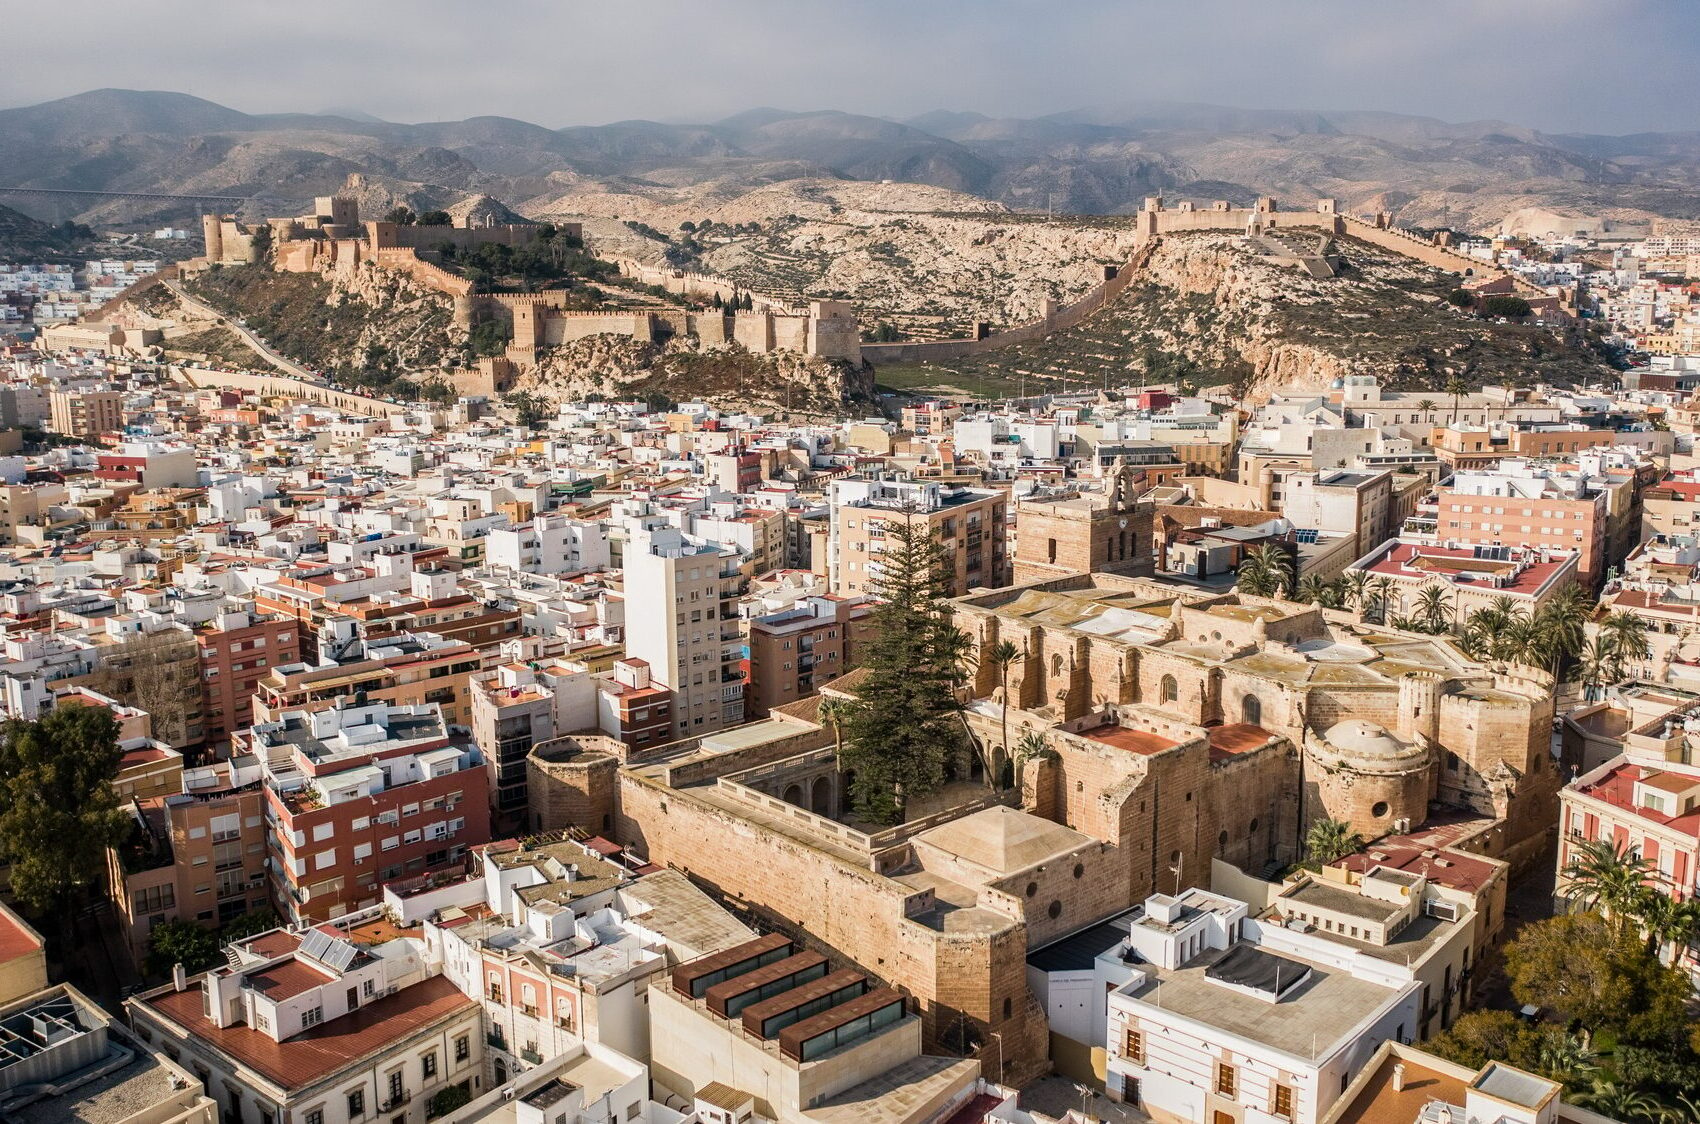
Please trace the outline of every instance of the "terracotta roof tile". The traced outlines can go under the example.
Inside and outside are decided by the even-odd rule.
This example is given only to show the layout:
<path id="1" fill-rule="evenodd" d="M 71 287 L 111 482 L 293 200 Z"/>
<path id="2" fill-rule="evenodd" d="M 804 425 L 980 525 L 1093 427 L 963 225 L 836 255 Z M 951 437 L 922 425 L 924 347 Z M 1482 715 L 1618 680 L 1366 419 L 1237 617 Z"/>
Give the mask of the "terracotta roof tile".
<path id="1" fill-rule="evenodd" d="M 308 1086 L 439 1021 L 475 1010 L 477 1005 L 441 975 L 384 997 L 365 1007 L 281 1042 L 244 1025 L 220 1028 L 204 1016 L 202 990 L 197 986 L 178 992 L 168 988 L 134 1001 L 205 1043 L 281 1085 L 294 1089 Z"/>

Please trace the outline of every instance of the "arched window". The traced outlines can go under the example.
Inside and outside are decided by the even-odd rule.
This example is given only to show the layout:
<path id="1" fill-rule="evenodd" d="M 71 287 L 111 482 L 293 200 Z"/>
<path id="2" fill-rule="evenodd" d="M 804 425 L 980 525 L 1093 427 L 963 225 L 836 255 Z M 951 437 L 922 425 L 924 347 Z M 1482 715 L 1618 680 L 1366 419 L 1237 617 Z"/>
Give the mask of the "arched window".
<path id="1" fill-rule="evenodd" d="M 1243 723 L 1254 725 L 1259 725 L 1261 720 L 1261 700 L 1253 694 L 1248 693 L 1242 699 L 1241 714 Z"/>
<path id="2" fill-rule="evenodd" d="M 1051 671 L 1052 677 L 1059 677 L 1063 674 L 1064 668 L 1064 662 L 1060 653 L 1052 656 Z"/>
<path id="3" fill-rule="evenodd" d="M 1164 675 L 1160 682 L 1160 698 L 1163 703 L 1178 701 L 1178 681 L 1171 675 Z"/>

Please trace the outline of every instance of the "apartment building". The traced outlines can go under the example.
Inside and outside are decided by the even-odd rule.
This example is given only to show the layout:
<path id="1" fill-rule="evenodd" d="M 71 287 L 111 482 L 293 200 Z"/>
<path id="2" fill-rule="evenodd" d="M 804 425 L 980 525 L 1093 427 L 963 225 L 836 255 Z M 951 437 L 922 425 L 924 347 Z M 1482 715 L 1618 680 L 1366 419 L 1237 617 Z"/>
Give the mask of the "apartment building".
<path id="1" fill-rule="evenodd" d="M 1672 692 L 1654 690 L 1628 708 L 1629 728 L 1616 733 L 1623 752 L 1576 777 L 1561 793 L 1560 834 L 1557 858 L 1560 894 L 1564 888 L 1563 872 L 1581 842 L 1608 842 L 1617 852 L 1640 857 L 1649 864 L 1648 887 L 1682 901 L 1700 892 L 1700 742 L 1700 700 Z M 1691 946 L 1679 949 L 1680 964 L 1700 978 L 1700 960 Z M 1662 702 L 1666 705 L 1650 719 L 1646 704 Z M 1578 715 L 1577 722 L 1587 723 L 1587 716 Z"/>
<path id="2" fill-rule="evenodd" d="M 275 665 L 259 680 L 252 699 L 254 721 L 273 721 L 285 711 L 322 709 L 357 699 L 401 706 L 435 705 L 442 708 L 445 721 L 453 726 L 471 724 L 470 678 L 494 658 L 464 643 L 451 642 L 429 633 L 395 635 L 350 649 L 362 657 L 324 667 L 298 663 Z"/>
<path id="3" fill-rule="evenodd" d="M 704 541 L 720 543 L 738 550 L 742 556 L 740 568 L 748 578 L 785 567 L 788 541 L 786 516 L 781 511 L 748 507 L 736 502 L 720 501 L 710 505 L 709 510 L 691 517 L 690 532 Z"/>
<path id="4" fill-rule="evenodd" d="M 1295 528 L 1353 536 L 1357 554 L 1362 555 L 1388 538 L 1396 528 L 1395 480 L 1392 471 L 1373 472 L 1334 470 L 1325 472 L 1298 472 L 1288 475 L 1281 513 Z"/>
<path id="5" fill-rule="evenodd" d="M 949 486 L 930 481 L 894 480 L 854 477 L 832 482 L 829 498 L 828 570 L 833 592 L 847 596 L 875 594 L 878 586 L 878 556 L 885 548 L 887 523 L 892 520 L 923 523 L 943 546 L 949 560 L 945 596 L 962 596 L 972 588 L 1002 586 L 1009 581 L 1007 498 L 1004 492 Z"/>
<path id="6" fill-rule="evenodd" d="M 108 853 L 109 891 L 132 957 L 140 965 L 153 927 L 168 920 L 185 919 L 211 927 L 221 926 L 251 910 L 271 905 L 271 891 L 267 876 L 269 836 L 259 760 L 246 755 L 184 772 L 179 792 L 132 801 L 133 821 L 127 838 Z"/>
<path id="7" fill-rule="evenodd" d="M 494 800 L 493 813 L 496 832 L 510 832 L 524 827 L 528 799 L 526 760 L 533 746 L 564 734 L 597 728 L 597 695 L 594 679 L 588 670 L 556 660 L 539 663 L 510 663 L 472 677 L 472 734 L 485 759 Z"/>
<path id="8" fill-rule="evenodd" d="M 676 871 L 654 869 L 625 857 L 619 848 L 598 838 L 582 843 L 558 836 L 521 842 L 503 841 L 476 850 L 474 870 L 465 881 L 451 886 L 393 887 L 386 891 L 387 913 L 410 927 L 418 924 L 428 946 L 440 949 L 445 975 L 482 1006 L 495 1083 L 534 1068 L 586 1042 L 643 1062 L 651 1055 L 645 981 L 677 965 L 749 940 L 754 934 Z"/>
<path id="9" fill-rule="evenodd" d="M 1421 985 L 1341 946 L 1305 950 L 1266 947 L 1260 936 L 1272 929 L 1248 919 L 1245 903 L 1191 889 L 1178 897 L 1155 895 L 1126 924 L 1126 939 L 1111 946 L 1110 968 L 1123 977 L 1107 981 L 1107 1089 L 1113 1098 L 1177 1120 L 1239 1120 L 1250 1124 L 1317 1124 L 1385 1040 L 1411 1040 L 1419 1022 Z"/>
<path id="10" fill-rule="evenodd" d="M 1505 460 L 1493 471 L 1458 472 L 1436 496 L 1436 537 L 1442 542 L 1468 545 L 1533 547 L 1578 553 L 1578 578 L 1585 586 L 1594 587 L 1604 575 L 1608 536 L 1608 481 L 1587 472 L 1535 461 Z"/>
<path id="11" fill-rule="evenodd" d="M 1578 550 L 1514 546 L 1445 546 L 1416 539 L 1390 538 L 1350 565 L 1346 573 L 1365 572 L 1380 594 L 1383 618 L 1416 617 L 1424 591 L 1437 587 L 1443 593 L 1449 619 L 1458 623 L 1504 599 L 1531 612 L 1579 580 L 1579 554 Z"/>
<path id="12" fill-rule="evenodd" d="M 874 605 L 866 597 L 809 596 L 789 609 L 753 618 L 748 623 L 748 645 L 750 668 L 749 718 L 764 717 L 775 707 L 814 695 L 819 685 L 829 682 L 854 667 L 856 632 L 865 630 Z"/>
<path id="13" fill-rule="evenodd" d="M 484 1037 L 478 1006 L 442 975 L 425 976 L 405 945 L 390 949 L 368 935 L 327 926 L 299 931 L 273 930 L 226 947 L 231 962 L 189 981 L 179 972 L 171 984 L 135 995 L 125 1003 L 135 1035 L 195 1073 L 216 1102 L 223 1124 L 351 1124 L 378 1119 L 394 1124 L 421 1124 L 434 1115 L 433 1098 L 446 1087 L 461 1086 L 469 1098 L 484 1088 Z"/>
<path id="14" fill-rule="evenodd" d="M 741 667 L 743 656 L 735 603 L 741 587 L 738 551 L 685 535 L 670 526 L 633 530 L 624 553 L 625 634 L 627 658 L 647 663 L 653 681 L 671 688 L 675 736 L 679 738 L 711 732 L 743 722 L 745 682 Z"/>
<path id="15" fill-rule="evenodd" d="M 251 724 L 254 719 L 252 703 L 262 681 L 279 665 L 294 665 L 300 660 L 299 633 L 294 620 L 278 615 L 237 610 L 223 613 L 193 629 L 199 653 L 202 682 L 202 729 L 206 742 L 217 746 L 226 743 L 234 732 Z"/>
<path id="16" fill-rule="evenodd" d="M 528 574 L 564 574 L 608 568 L 611 564 L 611 549 L 606 525 L 597 521 L 582 520 L 563 515 L 540 515 L 527 522 L 489 528 L 485 543 L 485 561 L 493 568 Z"/>
<path id="17" fill-rule="evenodd" d="M 675 695 L 671 688 L 654 680 L 648 661 L 627 657 L 616 660 L 609 672 L 598 675 L 595 680 L 597 695 L 597 726 L 603 733 L 622 742 L 632 750 L 652 748 L 675 740 Z"/>
<path id="18" fill-rule="evenodd" d="M 66 436 L 91 441 L 103 434 L 120 432 L 124 425 L 124 395 L 116 391 L 80 391 L 56 390 L 50 393 L 50 426 L 56 432 Z"/>
<path id="19" fill-rule="evenodd" d="M 237 737 L 238 748 L 259 758 L 264 779 L 273 889 L 280 913 L 292 920 L 325 920 L 379 903 L 382 883 L 410 875 L 453 868 L 463 863 L 469 846 L 489 840 L 488 781 L 479 749 L 452 741 L 439 705 L 395 706 L 379 702 L 308 711 L 286 711 Z"/>

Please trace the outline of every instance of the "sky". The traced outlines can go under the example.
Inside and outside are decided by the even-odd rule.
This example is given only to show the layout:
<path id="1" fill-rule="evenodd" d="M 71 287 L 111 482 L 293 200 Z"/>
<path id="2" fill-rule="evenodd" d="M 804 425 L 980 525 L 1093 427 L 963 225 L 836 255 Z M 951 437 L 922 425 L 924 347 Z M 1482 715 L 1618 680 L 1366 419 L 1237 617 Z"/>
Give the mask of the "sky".
<path id="1" fill-rule="evenodd" d="M 1019 117 L 1139 101 L 1193 101 L 1254 108 L 1393 111 L 1461 121 L 1493 118 L 1554 132 L 1624 133 L 1700 128 L 1700 5 L 1691 0 L 958 0 L 602 0 L 73 0 L 60 4 L 0 0 L 0 106 L 27 105 L 99 87 L 176 90 L 253 113 L 355 109 L 405 123 L 499 114 L 553 127 L 641 118 L 702 123 L 755 107 L 830 109 L 902 118 L 941 108 Z"/>

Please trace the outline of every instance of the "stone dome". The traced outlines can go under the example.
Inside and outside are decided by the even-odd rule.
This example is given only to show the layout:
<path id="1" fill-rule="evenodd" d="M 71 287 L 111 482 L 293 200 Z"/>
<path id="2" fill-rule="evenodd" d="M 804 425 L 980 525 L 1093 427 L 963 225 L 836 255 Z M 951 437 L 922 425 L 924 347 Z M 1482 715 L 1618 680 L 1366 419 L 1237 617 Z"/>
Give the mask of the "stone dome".
<path id="1" fill-rule="evenodd" d="M 1357 756 L 1370 759 L 1383 758 L 1390 759 L 1405 756 L 1409 747 L 1396 738 L 1380 725 L 1366 720 L 1355 719 L 1338 722 L 1324 733 L 1325 740 L 1336 748 Z"/>

